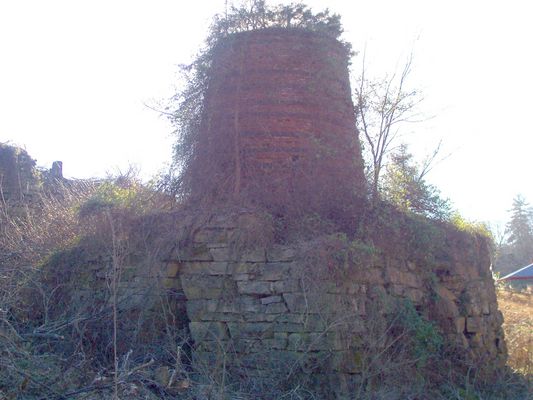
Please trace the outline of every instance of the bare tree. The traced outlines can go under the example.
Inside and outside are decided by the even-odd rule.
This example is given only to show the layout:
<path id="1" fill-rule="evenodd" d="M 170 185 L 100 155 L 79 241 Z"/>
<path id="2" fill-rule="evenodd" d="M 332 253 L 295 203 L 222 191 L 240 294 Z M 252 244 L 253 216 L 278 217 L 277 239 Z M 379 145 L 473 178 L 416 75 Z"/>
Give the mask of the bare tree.
<path id="1" fill-rule="evenodd" d="M 417 107 L 423 99 L 417 90 L 406 90 L 406 83 L 411 71 L 412 55 L 408 58 L 400 75 L 395 73 L 391 76 L 378 81 L 371 80 L 367 77 L 365 67 L 365 58 L 363 54 L 363 62 L 362 71 L 355 89 L 356 126 L 363 135 L 370 162 L 369 176 L 372 198 L 377 199 L 379 195 L 379 179 L 388 154 L 393 148 L 393 143 L 400 133 L 400 127 L 404 123 L 421 121 Z"/>

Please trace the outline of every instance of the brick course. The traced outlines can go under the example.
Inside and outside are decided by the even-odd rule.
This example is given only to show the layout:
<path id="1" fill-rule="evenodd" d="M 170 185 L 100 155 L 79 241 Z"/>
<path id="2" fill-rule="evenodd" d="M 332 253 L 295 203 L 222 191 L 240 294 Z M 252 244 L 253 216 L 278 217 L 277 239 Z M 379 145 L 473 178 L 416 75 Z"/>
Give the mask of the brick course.
<path id="1" fill-rule="evenodd" d="M 267 29 L 236 34 L 224 40 L 214 49 L 213 62 L 205 103 L 205 118 L 202 134 L 207 138 L 203 146 L 217 148 L 203 150 L 213 155 L 210 160 L 217 164 L 214 169 L 218 179 L 211 181 L 213 185 L 228 185 L 224 189 L 230 191 L 236 178 L 236 156 L 241 170 L 240 188 L 260 199 L 265 193 L 279 192 L 294 189 L 308 196 L 320 187 L 320 192 L 342 192 L 339 197 L 364 194 L 365 184 L 360 146 L 355 127 L 354 112 L 348 73 L 348 55 L 344 46 L 336 40 L 319 33 L 295 29 Z"/>

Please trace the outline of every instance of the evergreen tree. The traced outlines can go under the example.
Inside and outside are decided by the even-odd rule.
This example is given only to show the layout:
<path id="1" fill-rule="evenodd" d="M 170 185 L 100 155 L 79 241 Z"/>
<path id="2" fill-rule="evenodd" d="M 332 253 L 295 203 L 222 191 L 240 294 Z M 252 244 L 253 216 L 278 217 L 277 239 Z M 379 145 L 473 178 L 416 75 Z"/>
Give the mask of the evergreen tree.
<path id="1" fill-rule="evenodd" d="M 511 218 L 506 227 L 506 231 L 508 235 L 507 242 L 515 255 L 517 262 L 521 265 L 525 265 L 533 261 L 533 211 L 525 199 L 520 194 L 513 199 L 513 205 L 511 211 Z"/>
<path id="2" fill-rule="evenodd" d="M 533 247 L 533 211 L 525 199 L 520 194 L 513 199 L 512 209 L 510 210 L 511 214 L 511 218 L 506 227 L 506 231 L 508 235 L 507 243 L 517 248 L 528 247 Z"/>
<path id="3" fill-rule="evenodd" d="M 424 178 L 426 171 L 414 162 L 412 154 L 408 152 L 408 147 L 404 144 L 399 147 L 398 151 L 391 155 L 391 161 L 386 167 L 381 189 L 384 199 L 389 201 L 397 206 L 401 209 L 437 219 L 445 219 L 449 218 L 451 211 L 449 200 L 441 198 L 438 188 L 426 182 Z"/>
<path id="4" fill-rule="evenodd" d="M 533 262 L 533 210 L 525 199 L 521 195 L 517 195 L 513 200 L 513 204 L 510 211 L 511 217 L 509 221 L 506 225 L 506 240 L 497 250 L 494 265 L 494 270 L 498 272 L 503 276 L 521 267 Z"/>

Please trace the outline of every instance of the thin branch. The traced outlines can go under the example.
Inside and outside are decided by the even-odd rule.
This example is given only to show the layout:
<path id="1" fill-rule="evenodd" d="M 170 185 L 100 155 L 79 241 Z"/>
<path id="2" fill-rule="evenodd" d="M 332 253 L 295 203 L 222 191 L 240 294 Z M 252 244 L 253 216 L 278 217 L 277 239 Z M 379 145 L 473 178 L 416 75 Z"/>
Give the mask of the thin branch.
<path id="1" fill-rule="evenodd" d="M 159 113 L 163 115 L 166 115 L 171 117 L 175 117 L 175 114 L 173 113 L 169 113 L 169 112 L 158 109 L 149 105 L 144 102 L 143 101 L 143 106 L 151 110 Z"/>

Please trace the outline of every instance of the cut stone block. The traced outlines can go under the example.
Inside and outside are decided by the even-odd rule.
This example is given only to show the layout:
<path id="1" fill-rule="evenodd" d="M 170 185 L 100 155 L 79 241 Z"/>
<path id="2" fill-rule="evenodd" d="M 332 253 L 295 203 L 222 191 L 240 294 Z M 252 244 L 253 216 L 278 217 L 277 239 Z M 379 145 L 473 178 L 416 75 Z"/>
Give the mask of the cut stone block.
<path id="1" fill-rule="evenodd" d="M 266 305 L 273 303 L 279 303 L 283 301 L 283 299 L 281 296 L 277 295 L 276 296 L 272 296 L 261 298 L 261 304 Z"/>
<path id="2" fill-rule="evenodd" d="M 239 258 L 243 262 L 255 262 L 253 263 L 262 262 L 266 262 L 266 252 L 264 248 L 258 248 L 256 249 L 250 250 L 242 254 L 243 255 Z"/>
<path id="3" fill-rule="evenodd" d="M 283 332 L 275 332 L 273 338 L 274 339 L 268 339 L 267 338 L 266 343 L 270 348 L 275 349 L 281 350 L 282 349 L 286 349 L 288 344 L 288 334 Z"/>
<path id="4" fill-rule="evenodd" d="M 209 251 L 214 261 L 232 261 L 232 257 L 231 250 L 229 247 L 217 247 L 213 248 L 210 248 Z"/>
<path id="5" fill-rule="evenodd" d="M 271 322 L 276 321 L 279 316 L 279 314 L 275 314 L 255 313 L 245 313 L 244 316 L 244 320 L 248 322 Z"/>
<path id="6" fill-rule="evenodd" d="M 211 313 L 216 311 L 217 306 L 216 301 L 209 300 L 205 300 L 190 300 L 186 302 L 187 315 L 191 321 L 201 320 L 203 315 L 206 313 Z"/>
<path id="7" fill-rule="evenodd" d="M 271 282 L 257 281 L 237 281 L 238 292 L 242 294 L 266 295 L 270 294 L 272 293 L 271 286 Z"/>
<path id="8" fill-rule="evenodd" d="M 222 243 L 226 242 L 228 238 L 226 229 L 210 229 L 206 228 L 198 231 L 194 235 L 193 239 L 195 243 Z"/>
<path id="9" fill-rule="evenodd" d="M 238 281 L 248 281 L 248 280 L 252 279 L 252 275 L 243 273 L 238 273 L 240 274 L 233 274 L 233 280 Z"/>
<path id="10" fill-rule="evenodd" d="M 277 302 L 279 303 L 271 303 L 267 305 L 266 304 L 266 308 L 265 312 L 268 314 L 282 314 L 287 312 L 288 310 L 285 304 L 281 303 Z"/>
<path id="11" fill-rule="evenodd" d="M 467 317 L 466 320 L 466 332 L 469 333 L 475 333 L 480 332 L 481 328 L 481 318 L 477 317 Z"/>
<path id="12" fill-rule="evenodd" d="M 257 297 L 253 296 L 240 296 L 239 299 L 239 303 L 242 311 L 248 313 L 260 313 L 262 310 L 262 306 L 259 299 Z"/>
<path id="13" fill-rule="evenodd" d="M 167 289 L 173 289 L 180 290 L 182 289 L 181 280 L 177 278 L 163 278 L 162 281 L 163 287 Z"/>
<path id="14" fill-rule="evenodd" d="M 228 293 L 231 289 L 231 282 L 227 282 L 219 277 L 214 276 L 192 275 L 181 275 L 181 283 L 185 294 L 188 300 L 207 299 L 220 299 L 223 293 Z"/>
<path id="15" fill-rule="evenodd" d="M 242 274 L 257 275 L 264 266 L 264 263 L 239 262 L 234 268 L 234 274 Z"/>
<path id="16" fill-rule="evenodd" d="M 334 294 L 310 292 L 306 293 L 284 293 L 283 297 L 291 313 L 310 313 L 333 312 L 339 310 L 339 306 L 343 307 L 342 311 L 345 312 L 347 311 L 355 313 L 357 305 L 356 299 L 351 299 Z"/>
<path id="17" fill-rule="evenodd" d="M 177 254 L 176 258 L 180 261 L 211 261 L 213 260 L 210 252 L 208 248 L 204 245 L 197 246 L 191 246 L 183 248 L 177 250 Z"/>
<path id="18" fill-rule="evenodd" d="M 273 338 L 272 324 L 259 322 L 254 323 L 250 322 L 243 322 L 241 323 L 229 323 L 227 324 L 230 334 L 233 339 L 244 338 Z"/>
<path id="19" fill-rule="evenodd" d="M 457 333 L 463 333 L 465 332 L 466 324 L 466 318 L 464 317 L 459 317 L 455 319 L 455 329 Z"/>
<path id="20" fill-rule="evenodd" d="M 288 293 L 300 292 L 301 290 L 301 286 L 299 280 L 295 279 L 284 279 L 284 280 L 272 282 L 272 291 L 279 294 Z"/>
<path id="21" fill-rule="evenodd" d="M 279 246 L 276 245 L 271 248 L 267 250 L 267 261 L 271 262 L 275 262 L 292 261 L 296 256 L 296 251 L 293 247 Z"/>
<path id="22" fill-rule="evenodd" d="M 282 280 L 287 277 L 291 264 L 289 263 L 266 263 L 260 270 L 259 275 L 259 279 L 267 281 L 278 281 Z"/>
<path id="23" fill-rule="evenodd" d="M 180 270 L 181 263 L 177 262 L 169 262 L 166 266 L 166 276 L 171 278 L 176 277 L 177 277 L 178 273 Z"/>
<path id="24" fill-rule="evenodd" d="M 191 275 L 232 275 L 232 269 L 231 265 L 227 262 L 215 261 L 210 262 L 187 262 L 183 263 L 181 273 Z"/>
<path id="25" fill-rule="evenodd" d="M 291 313 L 304 313 L 309 311 L 309 302 L 307 297 L 302 293 L 283 293 L 283 297 Z"/>
<path id="26" fill-rule="evenodd" d="M 211 313 L 206 313 L 201 316 L 201 321 L 208 321 L 229 322 L 244 322 L 243 314 L 239 313 L 233 313 L 213 312 L 209 312 Z"/>
<path id="27" fill-rule="evenodd" d="M 189 328 L 193 339 L 197 344 L 205 340 L 224 340 L 229 339 L 227 327 L 225 323 L 219 322 L 203 322 L 195 321 L 189 323 Z"/>

